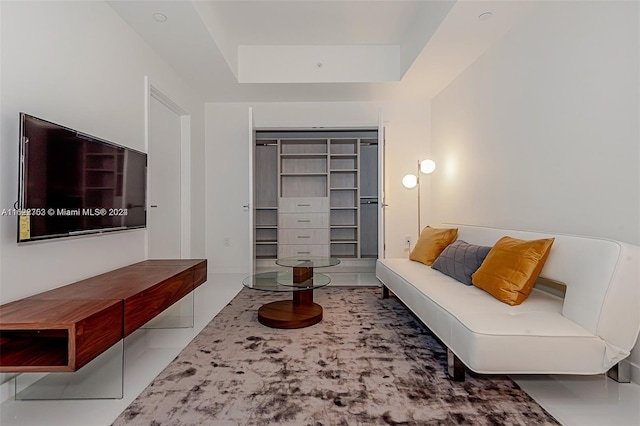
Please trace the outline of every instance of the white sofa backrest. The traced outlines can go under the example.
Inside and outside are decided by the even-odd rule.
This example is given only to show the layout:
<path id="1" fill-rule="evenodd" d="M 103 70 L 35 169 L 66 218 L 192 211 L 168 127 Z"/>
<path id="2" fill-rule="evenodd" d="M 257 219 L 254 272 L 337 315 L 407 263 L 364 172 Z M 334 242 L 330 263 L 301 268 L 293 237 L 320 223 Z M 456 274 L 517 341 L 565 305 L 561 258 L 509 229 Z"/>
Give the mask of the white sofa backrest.
<path id="1" fill-rule="evenodd" d="M 567 287 L 562 314 L 617 348 L 628 351 L 633 347 L 640 331 L 640 248 L 615 241 L 595 238 L 515 230 L 446 223 L 442 227 L 459 228 L 458 239 L 473 244 L 493 246 L 497 240 L 506 235 L 525 240 L 548 238 L 556 238 L 540 276 L 565 283 Z"/>

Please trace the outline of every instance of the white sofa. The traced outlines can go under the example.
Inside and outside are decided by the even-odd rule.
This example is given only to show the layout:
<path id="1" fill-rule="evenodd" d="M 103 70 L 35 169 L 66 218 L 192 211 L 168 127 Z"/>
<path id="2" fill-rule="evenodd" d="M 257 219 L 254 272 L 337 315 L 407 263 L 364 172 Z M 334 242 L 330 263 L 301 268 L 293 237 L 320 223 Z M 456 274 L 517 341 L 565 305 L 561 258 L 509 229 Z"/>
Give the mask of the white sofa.
<path id="1" fill-rule="evenodd" d="M 603 239 L 444 223 L 442 227 L 459 228 L 458 239 L 473 244 L 491 246 L 504 235 L 527 240 L 554 237 L 555 241 L 540 276 L 566 284 L 565 299 L 534 287 L 532 294 L 519 306 L 508 306 L 475 286 L 467 286 L 421 263 L 403 259 L 381 259 L 377 262 L 376 275 L 383 285 L 383 295 L 390 290 L 449 348 L 449 373 L 457 380 L 464 380 L 464 369 L 459 360 L 471 370 L 478 373 L 501 374 L 543 373 L 552 374 L 596 374 L 606 372 L 628 356 L 640 333 L 640 247 Z"/>

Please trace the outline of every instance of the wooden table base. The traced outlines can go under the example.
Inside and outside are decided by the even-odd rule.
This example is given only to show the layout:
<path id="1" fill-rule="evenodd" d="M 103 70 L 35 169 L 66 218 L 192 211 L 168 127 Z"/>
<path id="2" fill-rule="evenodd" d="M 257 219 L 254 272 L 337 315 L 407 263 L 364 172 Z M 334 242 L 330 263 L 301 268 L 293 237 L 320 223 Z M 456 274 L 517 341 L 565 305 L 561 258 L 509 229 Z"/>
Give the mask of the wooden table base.
<path id="1" fill-rule="evenodd" d="M 259 308 L 258 313 L 258 319 L 260 323 L 266 326 L 274 328 L 293 329 L 306 327 L 316 324 L 322 320 L 323 310 L 321 306 L 316 303 L 312 303 L 308 305 L 295 304 L 293 300 L 284 300 L 266 304 Z"/>

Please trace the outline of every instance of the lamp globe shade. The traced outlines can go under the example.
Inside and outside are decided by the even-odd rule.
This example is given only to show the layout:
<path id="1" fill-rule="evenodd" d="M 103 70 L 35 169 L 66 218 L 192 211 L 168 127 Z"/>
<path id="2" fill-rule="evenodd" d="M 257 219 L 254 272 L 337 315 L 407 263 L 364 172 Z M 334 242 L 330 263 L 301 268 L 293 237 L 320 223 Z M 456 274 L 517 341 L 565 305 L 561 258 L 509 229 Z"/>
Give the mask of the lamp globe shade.
<path id="1" fill-rule="evenodd" d="M 408 174 L 403 177 L 402 181 L 402 185 L 405 187 L 410 189 L 416 187 L 416 186 L 418 182 L 417 176 L 412 174 Z"/>
<path id="2" fill-rule="evenodd" d="M 436 169 L 436 165 L 434 161 L 429 159 L 427 159 L 420 162 L 420 169 L 421 173 L 428 174 L 432 173 Z"/>

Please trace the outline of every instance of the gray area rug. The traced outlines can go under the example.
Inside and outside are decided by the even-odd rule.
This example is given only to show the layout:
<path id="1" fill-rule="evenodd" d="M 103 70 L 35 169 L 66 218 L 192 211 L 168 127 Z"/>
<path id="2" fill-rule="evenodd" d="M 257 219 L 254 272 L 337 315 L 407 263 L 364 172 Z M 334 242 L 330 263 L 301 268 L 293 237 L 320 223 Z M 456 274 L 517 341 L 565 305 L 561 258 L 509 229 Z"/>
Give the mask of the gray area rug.
<path id="1" fill-rule="evenodd" d="M 115 421 L 115 425 L 383 425 L 433 425 L 448 424 L 497 425 L 545 425 L 558 423 L 507 376 L 467 376 L 466 382 L 453 382 L 446 377 L 446 350 L 414 319 L 396 298 L 380 299 L 381 289 L 328 287 L 315 291 L 314 298 L 324 309 L 324 320 L 317 325 L 297 330 L 270 329 L 257 321 L 257 309 L 264 303 L 282 299 L 284 295 L 243 289 Z"/>

